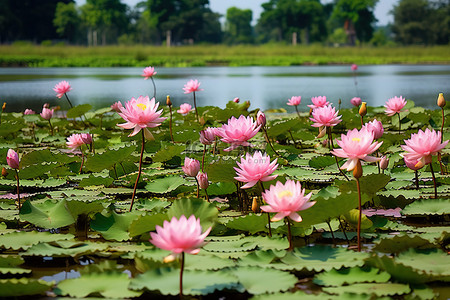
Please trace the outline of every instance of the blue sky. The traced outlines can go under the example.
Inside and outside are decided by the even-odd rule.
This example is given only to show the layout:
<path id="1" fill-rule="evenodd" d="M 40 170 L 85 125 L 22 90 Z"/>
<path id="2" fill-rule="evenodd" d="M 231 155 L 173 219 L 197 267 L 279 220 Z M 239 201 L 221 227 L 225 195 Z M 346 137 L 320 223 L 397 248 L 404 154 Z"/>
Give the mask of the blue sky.
<path id="1" fill-rule="evenodd" d="M 233 6 L 244 9 L 252 9 L 253 13 L 253 24 L 255 24 L 259 16 L 262 11 L 261 4 L 267 2 L 267 0 L 209 0 L 211 10 L 225 15 L 228 8 Z M 375 16 L 378 20 L 378 25 L 385 25 L 392 21 L 393 19 L 389 12 L 393 7 L 399 0 L 379 0 L 376 6 L 375 11 Z M 132 7 L 143 0 L 122 0 L 122 2 Z M 76 0 L 77 5 L 81 5 L 85 3 L 85 0 Z M 333 0 L 322 0 L 324 4 Z"/>

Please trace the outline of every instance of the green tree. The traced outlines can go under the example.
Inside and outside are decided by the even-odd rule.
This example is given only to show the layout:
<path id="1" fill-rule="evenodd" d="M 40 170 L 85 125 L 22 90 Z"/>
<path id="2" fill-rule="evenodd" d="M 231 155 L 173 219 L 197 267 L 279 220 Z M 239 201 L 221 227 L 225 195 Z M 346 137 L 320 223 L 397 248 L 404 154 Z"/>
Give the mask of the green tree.
<path id="1" fill-rule="evenodd" d="M 331 17 L 331 22 L 335 22 L 341 26 L 343 26 L 346 31 L 348 39 L 348 43 L 351 45 L 355 45 L 356 39 L 360 42 L 368 42 L 372 37 L 374 30 L 374 25 L 376 21 L 374 14 L 374 9 L 378 0 L 335 0 L 335 3 Z"/>
<path id="2" fill-rule="evenodd" d="M 252 11 L 249 9 L 240 9 L 235 7 L 231 7 L 227 9 L 225 28 L 225 34 L 224 41 L 229 44 L 246 44 L 253 43 L 252 28 L 251 22 L 252 20 Z"/>
<path id="3" fill-rule="evenodd" d="M 60 36 L 65 38 L 71 42 L 73 42 L 77 39 L 80 29 L 81 18 L 74 3 L 67 3 L 59 2 L 56 7 L 55 16 L 53 20 L 53 23 L 56 28 L 56 31 Z"/>

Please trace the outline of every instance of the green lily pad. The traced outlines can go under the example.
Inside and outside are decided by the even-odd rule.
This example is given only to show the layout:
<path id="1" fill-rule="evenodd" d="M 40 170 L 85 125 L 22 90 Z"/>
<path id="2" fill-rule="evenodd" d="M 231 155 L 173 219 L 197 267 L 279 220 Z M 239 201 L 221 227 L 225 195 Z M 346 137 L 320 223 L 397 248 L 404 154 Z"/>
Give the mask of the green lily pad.
<path id="1" fill-rule="evenodd" d="M 375 268 L 361 268 L 357 267 L 355 268 L 345 269 L 335 270 L 337 269 L 332 269 L 326 272 L 321 273 L 315 276 L 313 282 L 316 284 L 324 286 L 339 286 L 347 284 L 361 283 L 366 282 L 372 282 L 383 283 L 389 281 L 391 275 L 386 272 L 382 271 Z"/>
<path id="2" fill-rule="evenodd" d="M 450 214 L 450 199 L 428 199 L 416 201 L 406 206 L 401 212 L 405 215 L 439 215 Z"/>
<path id="3" fill-rule="evenodd" d="M 145 187 L 145 189 L 153 193 L 167 193 L 174 190 L 180 186 L 183 185 L 190 183 L 187 180 L 180 176 L 168 176 L 161 178 L 155 179 L 147 184 Z"/>
<path id="4" fill-rule="evenodd" d="M 63 257 L 87 255 L 98 252 L 102 251 L 108 248 L 108 245 L 100 243 L 91 242 L 63 241 L 57 241 L 49 243 L 41 243 L 34 245 L 25 252 L 22 253 L 22 255 L 27 256 L 42 256 L 59 257 Z"/>
<path id="5" fill-rule="evenodd" d="M 244 252 L 256 249 L 258 245 L 254 241 L 250 241 L 242 238 L 244 236 L 227 236 L 225 237 L 208 237 L 204 240 L 208 243 L 202 248 L 205 250 L 211 252 L 222 252 L 227 253 L 240 252 Z"/>
<path id="6" fill-rule="evenodd" d="M 186 199 L 178 199 L 174 201 L 172 205 L 167 212 L 170 221 L 174 217 L 179 218 L 184 214 L 188 219 L 192 214 L 199 220 L 204 232 L 208 228 L 214 226 L 217 220 L 218 216 L 218 211 L 215 205 L 201 199 L 191 198 Z"/>
<path id="7" fill-rule="evenodd" d="M 47 282 L 43 280 L 39 280 L 27 278 L 21 278 L 19 279 L 13 278 L 11 279 L 0 279 L 0 297 L 15 297 L 22 296 L 41 295 L 50 290 L 54 283 L 52 282 Z"/>
<path id="8" fill-rule="evenodd" d="M 90 225 L 92 229 L 99 232 L 104 238 L 108 240 L 121 241 L 127 240 L 131 237 L 128 230 L 132 222 L 138 218 L 141 213 L 139 212 L 131 212 L 119 214 L 113 211 L 110 215 L 106 216 L 100 213 L 97 213 L 94 218 L 91 222 Z"/>
<path id="9" fill-rule="evenodd" d="M 208 179 L 212 182 L 227 182 L 234 183 L 237 181 L 233 178 L 237 176 L 234 167 L 237 167 L 236 162 L 231 159 L 222 159 L 222 158 L 217 161 L 213 163 L 208 165 L 205 170 L 208 175 Z"/>
<path id="10" fill-rule="evenodd" d="M 66 296 L 83 298 L 89 296 L 89 295 L 98 293 L 104 297 L 109 298 L 131 298 L 140 296 L 143 292 L 130 290 L 128 288 L 131 280 L 126 273 L 121 273 L 114 271 L 107 271 L 100 273 L 95 273 L 83 274 L 80 278 L 67 279 L 59 282 L 57 288 L 54 290 L 57 295 L 62 295 Z"/>
<path id="11" fill-rule="evenodd" d="M 71 108 L 67 111 L 67 118 L 75 118 L 80 117 L 87 112 L 92 109 L 92 105 L 88 104 L 82 104 Z"/>
<path id="12" fill-rule="evenodd" d="M 94 172 L 100 172 L 105 169 L 111 169 L 114 165 L 119 163 L 129 158 L 130 155 L 135 152 L 137 146 L 133 145 L 123 147 L 115 148 L 108 148 L 105 152 L 98 154 L 98 153 L 93 156 L 89 157 L 84 165 L 87 170 Z"/>
<path id="13" fill-rule="evenodd" d="M 166 213 L 158 213 L 156 214 L 147 215 L 143 216 L 140 216 L 132 221 L 129 227 L 129 233 L 131 237 L 146 234 L 150 239 L 149 232 L 154 231 L 157 225 L 162 227 L 165 220 L 170 220 Z"/>
<path id="14" fill-rule="evenodd" d="M 29 231 L 30 232 L 23 231 L 18 232 L 13 232 L 1 235 L 0 236 L 0 246 L 9 249 L 17 250 L 21 249 L 25 250 L 30 248 L 32 246 L 41 242 L 50 242 L 64 240 L 69 240 L 74 238 L 74 235 L 70 234 L 53 234 L 49 232 L 45 232 Z"/>
<path id="15" fill-rule="evenodd" d="M 71 213 L 68 210 L 66 206 L 66 202 L 64 199 L 54 203 L 53 201 L 49 200 L 41 204 L 34 205 L 28 200 L 23 203 L 20 213 L 21 220 L 29 222 L 39 227 L 51 229 L 52 228 L 58 228 L 70 225 L 76 222 Z"/>
<path id="16" fill-rule="evenodd" d="M 238 230 L 247 231 L 251 234 L 254 234 L 258 232 L 268 232 L 268 219 L 267 214 L 251 214 L 233 219 L 225 224 L 229 228 Z"/>
<path id="17" fill-rule="evenodd" d="M 248 293 L 255 294 L 271 293 L 275 292 L 284 291 L 293 288 L 298 280 L 295 275 L 283 271 L 272 269 L 262 268 L 254 266 L 245 266 L 234 269 L 230 272 L 235 275 L 238 279 L 240 284 L 245 288 Z"/>
<path id="18" fill-rule="evenodd" d="M 24 259 L 21 257 L 17 255 L 0 255 L 0 274 L 22 274 L 31 273 L 31 270 L 27 269 L 20 268 L 19 266 L 24 263 Z"/>
<path id="19" fill-rule="evenodd" d="M 172 159 L 173 157 L 181 155 L 181 154 L 185 149 L 186 151 L 186 146 L 184 145 L 169 145 L 169 146 L 161 148 L 159 151 L 154 154 L 153 159 L 154 162 L 166 162 Z"/>
<path id="20" fill-rule="evenodd" d="M 328 293 L 335 294 L 349 293 L 364 294 L 372 294 L 378 297 L 384 296 L 403 295 L 408 293 L 411 291 L 408 285 L 397 283 L 358 283 L 354 284 L 345 286 L 333 287 L 324 287 L 323 290 Z"/>
<path id="21" fill-rule="evenodd" d="M 426 248 L 435 247 L 428 240 L 423 238 L 418 234 L 403 234 L 399 235 L 392 236 L 375 241 L 375 245 L 374 250 L 379 252 L 388 253 L 399 253 L 410 248 L 417 248 L 422 249 Z"/>
<path id="22" fill-rule="evenodd" d="M 409 249 L 408 251 L 400 253 L 396 260 L 397 262 L 414 269 L 427 274 L 428 275 L 443 281 L 450 282 L 450 259 L 447 253 L 439 249 L 429 249 L 423 250 L 413 249 Z"/>

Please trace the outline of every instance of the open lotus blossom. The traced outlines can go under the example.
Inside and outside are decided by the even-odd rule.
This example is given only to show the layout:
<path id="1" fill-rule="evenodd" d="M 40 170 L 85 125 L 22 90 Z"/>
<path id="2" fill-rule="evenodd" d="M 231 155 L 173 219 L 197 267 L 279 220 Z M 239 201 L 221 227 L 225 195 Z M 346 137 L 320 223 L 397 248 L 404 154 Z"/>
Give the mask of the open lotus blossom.
<path id="1" fill-rule="evenodd" d="M 156 225 L 156 232 L 150 232 L 151 237 L 150 242 L 157 247 L 172 252 L 171 259 L 174 259 L 179 256 L 182 252 L 195 255 L 199 253 L 201 247 L 205 244 L 204 240 L 212 230 L 210 226 L 206 231 L 202 233 L 202 228 L 200 224 L 200 219 L 198 219 L 192 214 L 188 219 L 183 215 L 178 219 L 173 216 L 170 222 L 166 221 L 163 222 L 163 227 Z"/>
<path id="2" fill-rule="evenodd" d="M 287 105 L 294 106 L 298 106 L 301 102 L 301 96 L 293 96 L 289 99 L 288 100 Z"/>
<path id="3" fill-rule="evenodd" d="M 350 100 L 351 104 L 357 107 L 359 107 L 360 106 L 362 102 L 361 98 L 357 97 L 355 97 Z"/>
<path id="4" fill-rule="evenodd" d="M 63 95 L 73 89 L 71 88 L 70 84 L 66 81 L 62 81 L 55 85 L 56 86 L 52 89 L 58 94 L 56 96 L 59 98 L 61 98 Z"/>
<path id="5" fill-rule="evenodd" d="M 111 109 L 114 111 L 119 113 L 123 107 L 122 103 L 119 101 L 116 102 L 111 105 Z"/>
<path id="6" fill-rule="evenodd" d="M 323 127 L 321 126 L 329 127 L 333 127 L 335 126 L 343 120 L 339 119 L 343 116 L 338 116 L 338 112 L 336 112 L 335 108 L 330 105 L 326 105 L 328 106 L 319 107 L 314 109 L 312 113 L 312 118 L 309 119 L 315 123 L 310 126 L 317 127 Z"/>
<path id="7" fill-rule="evenodd" d="M 263 200 L 269 205 L 261 206 L 261 210 L 271 213 L 278 213 L 270 220 L 274 221 L 278 221 L 286 217 L 287 217 L 296 222 L 301 222 L 302 219 L 298 212 L 309 208 L 315 204 L 315 201 L 310 201 L 312 192 L 305 196 L 305 189 L 302 189 L 300 182 L 298 182 L 291 180 L 287 180 L 285 185 L 278 181 L 275 186 L 271 185 L 269 189 L 262 193 Z"/>
<path id="8" fill-rule="evenodd" d="M 185 173 L 187 176 L 196 177 L 200 169 L 200 163 L 198 160 L 185 157 L 184 165 L 182 168 L 182 169 Z"/>
<path id="9" fill-rule="evenodd" d="M 205 129 L 200 131 L 200 142 L 204 145 L 210 145 L 215 141 L 216 133 L 216 128 L 213 128 L 209 127 Z"/>
<path id="10" fill-rule="evenodd" d="M 270 161 L 270 157 L 266 154 L 263 155 L 260 151 L 256 151 L 252 156 L 247 152 L 245 159 L 241 156 L 241 162 L 237 162 L 238 167 L 233 167 L 236 171 L 238 176 L 233 178 L 241 182 L 247 183 L 240 188 L 244 188 L 243 189 L 252 187 L 259 181 L 269 181 L 274 179 L 279 175 L 270 175 L 278 168 L 277 159 L 271 162 Z"/>
<path id="11" fill-rule="evenodd" d="M 7 151 L 7 155 L 6 157 L 7 163 L 11 168 L 15 169 L 19 169 L 19 157 L 17 152 L 12 149 L 10 149 Z"/>
<path id="12" fill-rule="evenodd" d="M 399 97 L 395 96 L 395 97 L 388 99 L 388 100 L 384 106 L 386 109 L 385 111 L 386 115 L 391 116 L 395 115 L 396 113 L 400 113 L 406 104 L 407 103 L 405 99 L 401 96 Z"/>
<path id="13" fill-rule="evenodd" d="M 67 147 L 71 149 L 72 152 L 76 150 L 78 147 L 82 147 L 80 146 L 86 143 L 84 141 L 82 135 L 83 134 L 73 134 L 67 138 L 67 142 L 66 143 Z"/>
<path id="14" fill-rule="evenodd" d="M 41 113 L 40 112 L 41 117 L 45 119 L 46 120 L 50 120 L 52 118 L 54 111 L 54 109 L 50 109 L 44 106 Z"/>
<path id="15" fill-rule="evenodd" d="M 35 114 L 35 111 L 34 111 L 30 109 L 25 109 L 24 114 L 24 115 L 28 115 Z"/>
<path id="16" fill-rule="evenodd" d="M 158 73 L 153 69 L 155 68 L 150 66 L 145 68 L 144 67 L 143 74 L 140 76 L 146 77 L 143 79 L 147 80 L 147 79 L 152 77 Z"/>
<path id="17" fill-rule="evenodd" d="M 192 109 L 192 106 L 190 104 L 186 103 L 180 105 L 180 109 L 176 111 L 179 113 L 183 115 L 187 115 Z"/>
<path id="18" fill-rule="evenodd" d="M 121 107 L 121 112 L 118 114 L 127 122 L 122 124 L 118 124 L 118 126 L 127 129 L 134 129 L 132 133 L 128 136 L 134 136 L 142 130 L 144 130 L 144 135 L 146 139 L 154 139 L 152 134 L 148 128 L 153 128 L 161 125 L 161 124 L 166 118 L 160 117 L 162 113 L 162 109 L 157 111 L 159 104 L 160 103 L 156 103 L 154 97 L 150 100 L 148 96 L 139 96 L 138 99 L 133 98 L 129 101 L 125 103 L 125 107 Z"/>
<path id="19" fill-rule="evenodd" d="M 379 158 L 368 155 L 375 151 L 381 146 L 383 142 L 374 142 L 374 138 L 373 133 L 366 128 L 362 128 L 359 132 L 357 129 L 349 130 L 346 135 L 342 134 L 341 139 L 336 141 L 341 148 L 342 149 L 336 149 L 330 152 L 338 157 L 349 158 L 340 168 L 349 171 L 353 170 L 356 166 L 359 160 L 363 160 L 369 162 L 373 162 L 381 160 Z"/>
<path id="20" fill-rule="evenodd" d="M 201 83 L 196 80 L 190 80 L 184 85 L 183 89 L 185 94 L 187 94 L 193 92 L 199 91 L 203 91 L 204 90 L 199 88 Z"/>
<path id="21" fill-rule="evenodd" d="M 378 139 L 381 138 L 384 133 L 384 131 L 383 124 L 379 121 L 375 119 L 372 121 L 368 122 L 362 126 L 365 127 L 374 134 L 374 139 Z"/>
<path id="22" fill-rule="evenodd" d="M 316 97 L 312 97 L 311 100 L 313 104 L 307 106 L 313 109 L 315 109 L 319 107 L 323 107 L 329 105 L 330 103 L 326 100 L 326 96 L 318 96 Z"/>
<path id="23" fill-rule="evenodd" d="M 358 65 L 354 64 L 351 65 L 351 70 L 354 71 L 356 71 L 358 69 Z"/>
<path id="24" fill-rule="evenodd" d="M 248 140 L 255 136 L 261 127 L 262 126 L 257 124 L 250 116 L 246 117 L 242 115 L 237 119 L 234 116 L 229 119 L 227 124 L 221 125 L 223 126 L 216 130 L 216 135 L 220 136 L 222 141 L 231 145 L 231 146 L 223 150 L 226 151 L 230 151 L 240 146 L 250 146 Z"/>
<path id="25" fill-rule="evenodd" d="M 437 131 L 431 130 L 427 128 L 425 131 L 419 129 L 418 133 L 411 134 L 411 138 L 405 141 L 405 145 L 401 145 L 402 149 L 406 151 L 403 155 L 404 159 L 412 162 L 416 162 L 416 166 L 423 166 L 432 162 L 432 155 L 436 155 L 444 148 L 445 148 L 449 141 L 448 140 L 441 143 L 441 132 Z"/>

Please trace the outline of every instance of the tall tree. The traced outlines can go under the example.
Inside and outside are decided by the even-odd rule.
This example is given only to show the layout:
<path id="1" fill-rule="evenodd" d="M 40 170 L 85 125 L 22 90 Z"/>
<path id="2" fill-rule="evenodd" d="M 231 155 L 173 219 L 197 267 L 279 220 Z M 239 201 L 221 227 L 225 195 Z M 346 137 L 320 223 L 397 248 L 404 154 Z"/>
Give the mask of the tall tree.
<path id="1" fill-rule="evenodd" d="M 76 7 L 74 3 L 67 3 L 59 2 L 56 7 L 55 16 L 53 20 L 53 23 L 56 28 L 57 33 L 62 37 L 66 38 L 68 41 L 73 42 L 76 40 L 80 31 L 80 27 L 81 19 Z"/>
<path id="2" fill-rule="evenodd" d="M 336 0 L 332 14 L 331 19 L 336 20 L 339 24 L 345 28 L 348 38 L 348 43 L 355 46 L 356 39 L 362 42 L 368 42 L 372 37 L 376 20 L 374 13 L 375 6 L 378 0 Z"/>
<path id="3" fill-rule="evenodd" d="M 224 41 L 229 44 L 248 44 L 253 42 L 252 29 L 251 20 L 252 22 L 252 10 L 248 9 L 240 9 L 236 7 L 231 7 L 227 9 L 225 28 L 225 34 Z"/>

